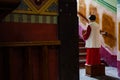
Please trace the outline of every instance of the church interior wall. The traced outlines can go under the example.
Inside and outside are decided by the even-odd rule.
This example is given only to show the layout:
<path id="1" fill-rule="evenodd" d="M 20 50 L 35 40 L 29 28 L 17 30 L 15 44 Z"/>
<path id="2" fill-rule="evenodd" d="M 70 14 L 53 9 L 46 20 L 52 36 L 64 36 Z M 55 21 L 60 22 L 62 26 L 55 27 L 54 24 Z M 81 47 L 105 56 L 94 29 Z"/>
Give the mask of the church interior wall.
<path id="1" fill-rule="evenodd" d="M 78 13 L 79 11 L 82 15 L 83 13 L 85 17 L 88 18 L 90 14 L 92 14 L 96 15 L 96 21 L 100 26 L 101 30 L 105 31 L 106 33 L 107 31 L 107 35 L 101 35 L 102 37 L 102 41 L 101 39 L 102 44 L 101 51 L 100 49 L 101 56 L 108 64 L 108 65 L 112 66 L 117 67 L 118 55 L 118 49 L 119 45 L 118 47 L 119 41 L 118 43 L 119 39 L 118 41 L 119 37 L 116 35 L 118 35 L 117 16 L 117 7 L 116 9 L 117 4 L 117 0 L 113 0 L 115 1 L 111 0 L 110 1 L 104 0 L 78 0 L 78 3 L 80 3 L 78 7 Z M 79 18 L 79 32 L 80 30 L 79 34 L 81 38 L 82 36 L 82 30 L 85 30 L 86 28 L 87 23 L 85 21 L 82 17 L 78 16 Z"/>

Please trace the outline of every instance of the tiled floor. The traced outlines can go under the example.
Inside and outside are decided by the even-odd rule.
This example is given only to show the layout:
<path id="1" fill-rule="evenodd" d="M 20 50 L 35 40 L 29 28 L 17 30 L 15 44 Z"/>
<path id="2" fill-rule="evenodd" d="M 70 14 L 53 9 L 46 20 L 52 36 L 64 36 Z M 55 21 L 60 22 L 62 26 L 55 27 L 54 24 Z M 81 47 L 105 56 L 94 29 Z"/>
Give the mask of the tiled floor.
<path id="1" fill-rule="evenodd" d="M 111 67 L 105 67 L 105 74 L 107 75 L 103 76 L 91 77 L 85 75 L 85 69 L 80 69 L 79 73 L 80 71 L 80 80 L 120 80 L 120 77 L 118 77 L 117 73 L 118 75 L 117 68 Z"/>

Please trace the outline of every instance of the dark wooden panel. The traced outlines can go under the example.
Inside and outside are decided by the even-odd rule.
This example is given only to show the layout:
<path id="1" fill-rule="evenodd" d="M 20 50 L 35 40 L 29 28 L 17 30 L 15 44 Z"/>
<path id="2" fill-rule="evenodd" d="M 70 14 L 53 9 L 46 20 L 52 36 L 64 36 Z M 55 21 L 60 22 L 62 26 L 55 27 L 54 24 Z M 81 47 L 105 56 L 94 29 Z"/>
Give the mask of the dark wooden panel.
<path id="1" fill-rule="evenodd" d="M 58 36 L 57 33 L 58 35 L 57 26 L 56 24 L 40 24 L 24 23 L 0 23 L 0 41 L 5 42 L 5 41 L 9 42 L 24 41 L 39 41 L 43 40 L 41 41 L 48 40 L 58 40 Z"/>
<path id="2" fill-rule="evenodd" d="M 58 78 L 58 47 L 61 44 L 56 44 L 56 42 L 54 46 L 54 43 L 50 44 L 50 41 L 49 43 L 40 45 L 32 46 L 27 45 L 25 46 L 26 45 L 20 46 L 10 46 L 2 47 L 1 45 L 0 50 L 0 66 L 1 64 L 0 69 L 0 77 L 1 75 L 0 79 L 3 80 L 57 80 Z"/>
<path id="3" fill-rule="evenodd" d="M 19 5 L 21 0 L 0 0 L 0 20 L 1 22 L 3 18 L 7 15 Z"/>
<path id="4" fill-rule="evenodd" d="M 61 41 L 60 51 L 59 56 L 59 79 L 62 80 L 79 80 L 79 55 L 78 42 L 79 38 L 78 33 L 78 20 L 76 10 L 77 10 L 76 5 L 77 5 L 75 0 L 74 1 L 72 0 L 59 0 L 59 9 L 58 24 L 58 30 L 59 30 L 58 32 L 59 38 Z"/>
<path id="5" fill-rule="evenodd" d="M 11 47 L 10 47 L 8 51 L 9 57 L 9 64 L 10 68 L 9 66 L 10 71 L 9 69 L 10 73 L 9 71 L 10 80 L 24 80 L 24 63 L 23 65 L 24 61 L 24 48 L 20 48 L 14 47 L 15 48 Z"/>

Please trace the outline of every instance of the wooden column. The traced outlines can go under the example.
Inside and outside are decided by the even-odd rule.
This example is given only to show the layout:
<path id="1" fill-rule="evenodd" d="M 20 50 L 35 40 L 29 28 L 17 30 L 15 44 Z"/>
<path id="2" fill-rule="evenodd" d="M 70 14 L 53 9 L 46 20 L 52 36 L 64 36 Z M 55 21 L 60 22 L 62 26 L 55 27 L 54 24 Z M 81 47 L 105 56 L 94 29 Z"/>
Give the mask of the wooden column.
<path id="1" fill-rule="evenodd" d="M 25 61 L 24 66 L 25 64 L 24 68 L 25 66 L 25 79 L 28 80 L 33 80 L 33 72 L 32 59 L 32 53 L 31 49 L 33 48 L 29 47 L 26 47 L 25 52 Z"/>
<path id="2" fill-rule="evenodd" d="M 43 46 L 43 50 L 42 48 L 43 52 L 43 80 L 49 80 L 48 73 L 48 47 L 47 46 Z"/>
<path id="3" fill-rule="evenodd" d="M 78 42 L 78 25 L 77 10 L 76 12 L 77 8 L 77 5 L 76 0 L 59 0 L 59 9 L 58 24 L 58 31 L 59 39 L 61 40 L 61 44 L 59 54 L 59 80 L 79 80 L 79 58 L 78 53 L 79 55 Z"/>
<path id="4" fill-rule="evenodd" d="M 9 76 L 10 78 L 9 73 L 9 64 L 8 66 L 9 62 L 9 59 L 8 48 L 5 49 L 0 47 L 0 80 L 9 80 Z"/>

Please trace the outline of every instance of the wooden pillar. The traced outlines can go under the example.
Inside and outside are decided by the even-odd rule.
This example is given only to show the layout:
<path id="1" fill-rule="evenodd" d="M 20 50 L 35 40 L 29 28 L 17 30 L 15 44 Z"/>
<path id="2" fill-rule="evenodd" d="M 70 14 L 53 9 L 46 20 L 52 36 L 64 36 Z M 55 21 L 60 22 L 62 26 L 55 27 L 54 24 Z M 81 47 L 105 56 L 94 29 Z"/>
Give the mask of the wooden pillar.
<path id="1" fill-rule="evenodd" d="M 4 70 L 3 74 L 4 78 L 3 80 L 9 80 L 10 76 L 9 74 L 10 72 L 9 59 L 9 48 L 2 48 L 3 54 L 3 72 Z"/>
<path id="2" fill-rule="evenodd" d="M 24 77 L 23 79 L 24 75 L 24 65 L 23 67 L 24 59 L 23 57 L 24 53 L 24 49 L 19 47 L 8 47 L 9 59 L 9 65 L 8 63 L 9 67 L 9 76 L 10 76 L 9 80 L 24 80 Z M 5 48 L 5 47 L 4 46 L 4 48 Z"/>
<path id="3" fill-rule="evenodd" d="M 31 47 L 26 47 L 25 52 L 25 60 L 24 64 L 25 70 L 24 76 L 25 80 L 33 80 L 33 71 L 32 66 L 33 68 L 32 63 L 32 56 Z"/>
<path id="4" fill-rule="evenodd" d="M 59 9 L 58 24 L 58 36 L 61 41 L 61 44 L 59 54 L 59 80 L 79 80 L 79 58 L 78 53 L 79 55 L 78 42 L 78 38 L 79 40 L 78 33 L 78 25 L 77 10 L 76 12 L 77 8 L 77 5 L 76 0 L 59 0 Z"/>
<path id="5" fill-rule="evenodd" d="M 4 60 L 3 53 L 4 55 L 3 50 L 0 46 L 0 80 L 4 80 L 4 69 L 3 71 L 4 67 L 3 63 L 4 64 L 3 60 L 4 62 L 3 58 Z"/>
<path id="6" fill-rule="evenodd" d="M 43 53 L 43 72 L 44 70 L 43 75 L 43 80 L 49 80 L 48 75 L 49 75 L 48 72 L 48 47 L 47 46 L 43 46 L 43 50 L 42 48 L 43 52 L 42 55 Z"/>
<path id="7" fill-rule="evenodd" d="M 0 47 L 0 80 L 9 80 L 9 76 L 10 78 L 9 73 L 9 58 L 8 49 L 6 48 L 7 49 L 3 48 Z"/>

